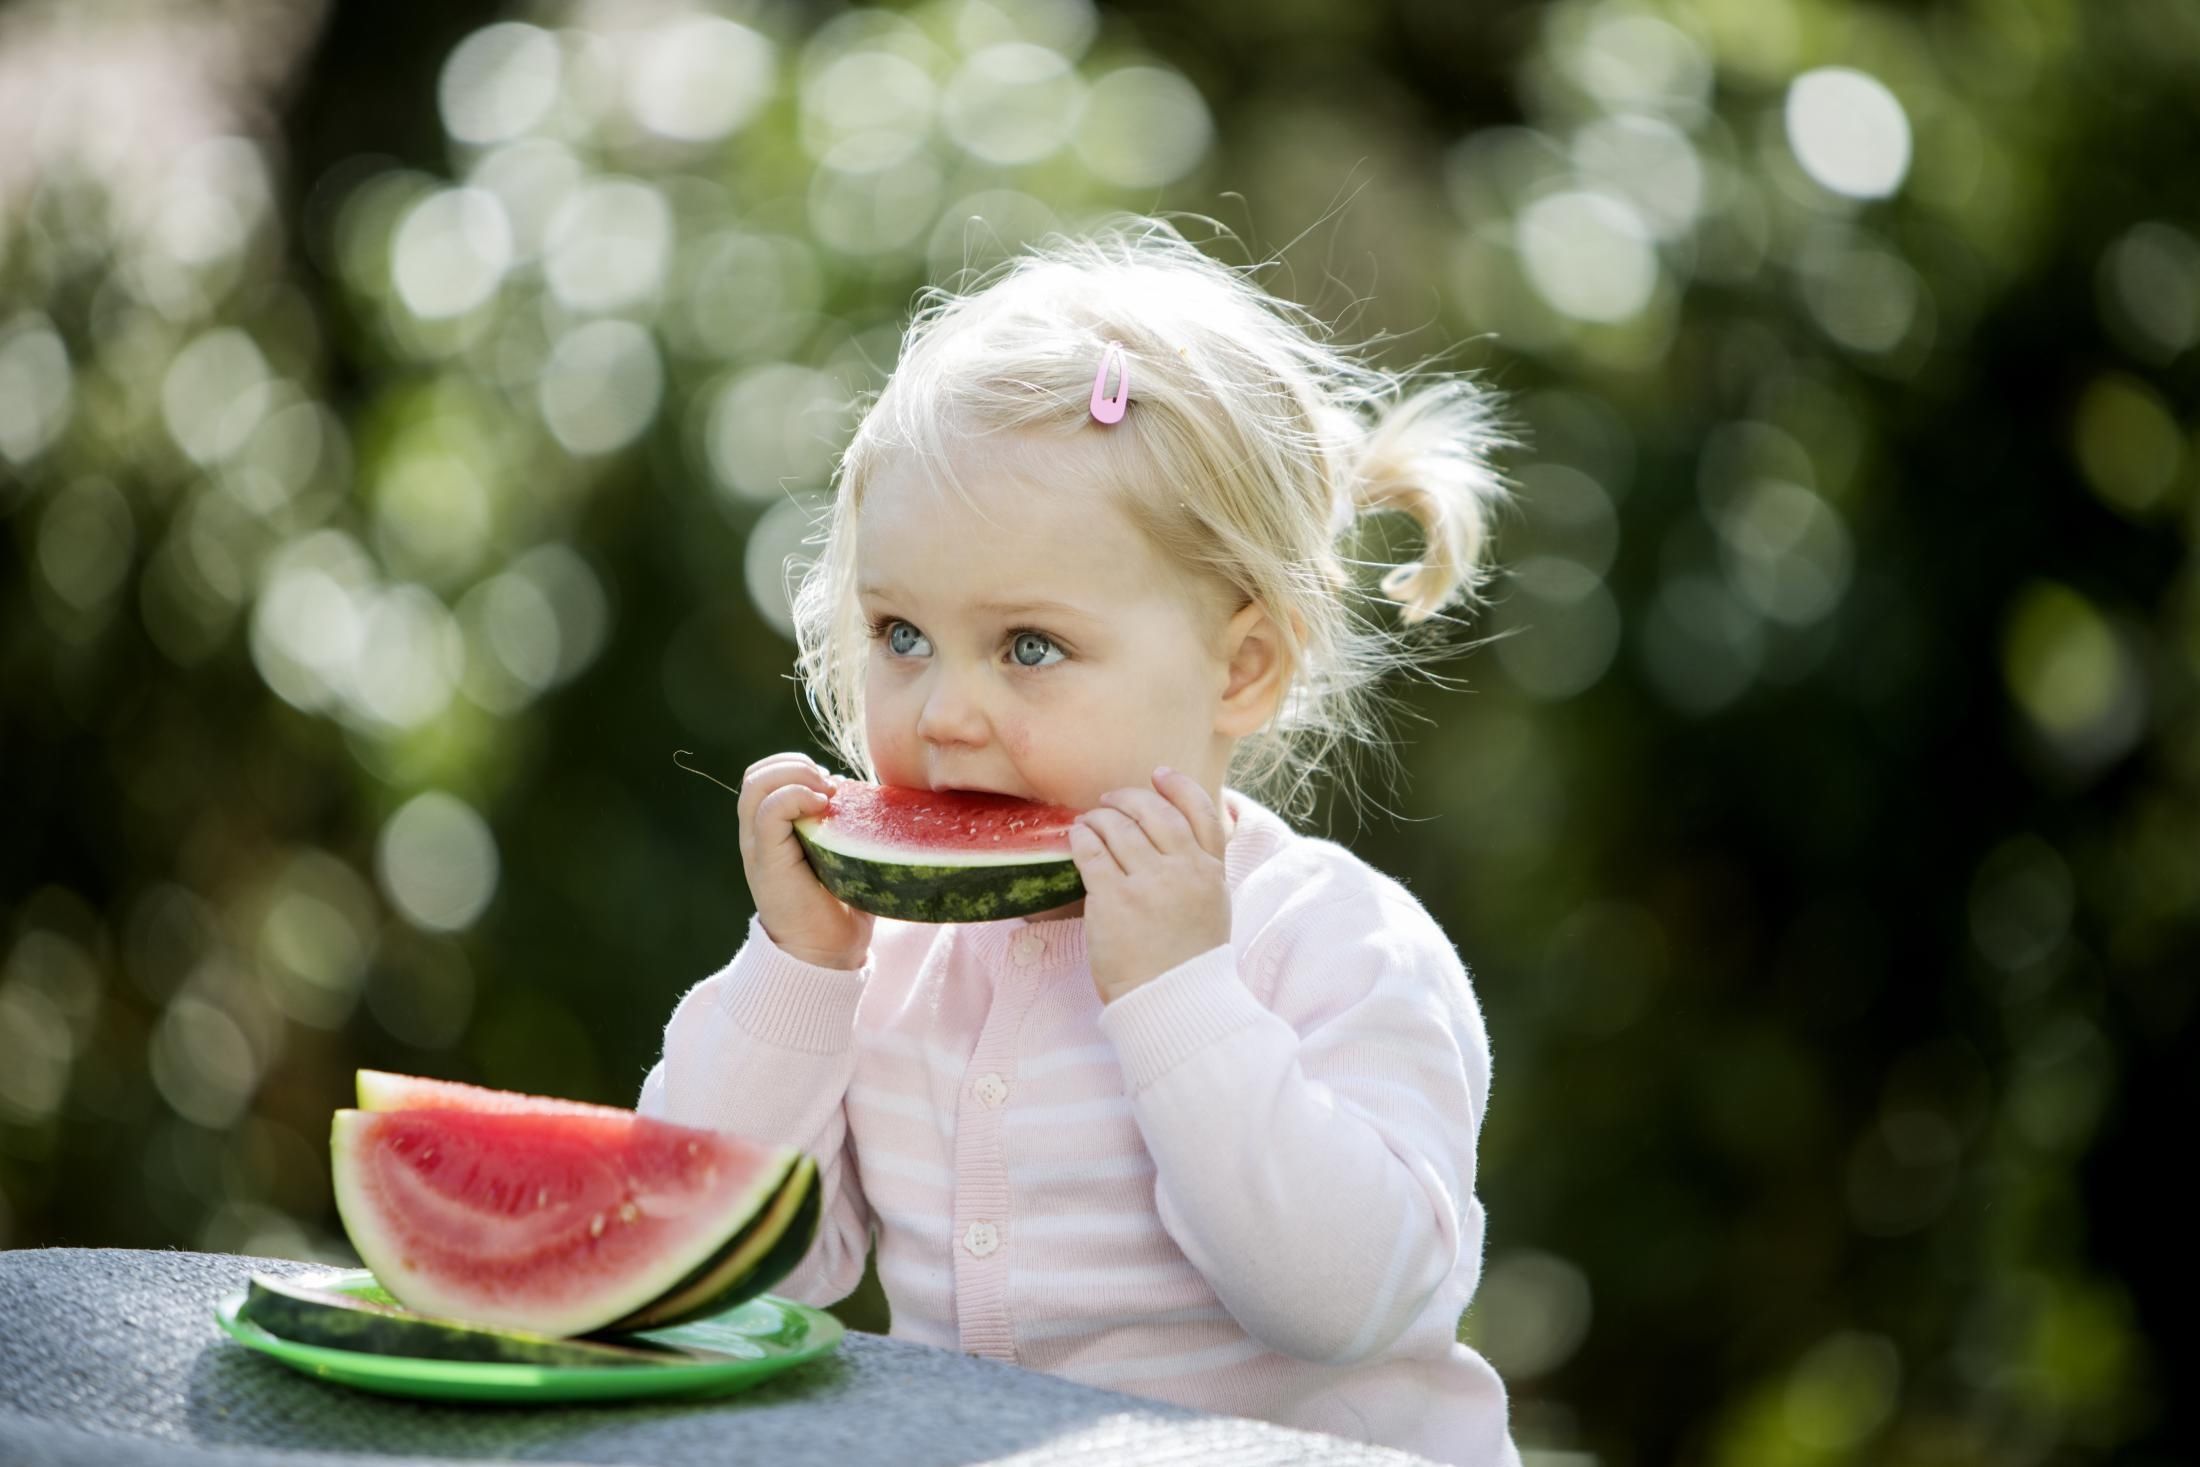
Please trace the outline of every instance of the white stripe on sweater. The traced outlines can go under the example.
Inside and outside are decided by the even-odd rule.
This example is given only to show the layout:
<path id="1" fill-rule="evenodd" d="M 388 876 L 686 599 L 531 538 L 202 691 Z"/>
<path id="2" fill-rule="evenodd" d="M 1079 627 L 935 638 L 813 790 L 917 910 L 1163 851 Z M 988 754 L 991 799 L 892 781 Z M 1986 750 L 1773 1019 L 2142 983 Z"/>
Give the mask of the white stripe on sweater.
<path id="1" fill-rule="evenodd" d="M 867 1176 L 873 1174 L 898 1178 L 951 1190 L 953 1183 L 952 1173 L 945 1165 L 908 1158 L 877 1150 L 868 1150 L 861 1155 L 858 1171 Z"/>
<path id="2" fill-rule="evenodd" d="M 1017 1107 L 1012 1106 L 1005 1115 L 1004 1124 L 1017 1129 L 1082 1123 L 1128 1117 L 1133 1109 L 1129 1097 L 1119 1095 L 1089 1100 Z"/>
<path id="3" fill-rule="evenodd" d="M 1035 1185 L 1063 1182 L 1116 1180 L 1151 1175 L 1157 1169 L 1150 1154 L 1142 1151 L 1117 1156 L 1023 1164 L 1009 1163 L 1008 1170 L 1011 1181 L 1016 1184 Z"/>
<path id="4" fill-rule="evenodd" d="M 889 1212 L 878 1207 L 874 1201 L 873 1212 L 882 1223 L 905 1234 L 943 1245 L 949 1241 L 953 1232 L 953 1220 L 951 1216 L 925 1213 Z"/>
<path id="5" fill-rule="evenodd" d="M 1211 1292 L 1204 1278 L 1188 1260 L 1177 1260 L 1160 1264 L 1017 1270 L 1020 1284 L 1036 1292 L 1049 1292 L 1072 1289 L 1129 1289 L 1144 1286 L 1190 1286 L 1205 1295 Z"/>
<path id="6" fill-rule="evenodd" d="M 1101 1043 L 1051 1051 L 1027 1058 L 1018 1058 L 1015 1071 L 1020 1078 L 1037 1078 L 1065 1068 L 1084 1065 L 1118 1065 L 1119 1058 L 1113 1043 Z"/>
<path id="7" fill-rule="evenodd" d="M 1023 1239 L 1091 1236 L 1149 1238 L 1167 1236 L 1158 1215 L 1152 1212 L 1133 1213 L 1082 1213 L 1043 1216 L 1020 1219 L 1013 1224 L 1013 1231 Z"/>
<path id="8" fill-rule="evenodd" d="M 921 1097 L 907 1096 L 866 1084 L 855 1084 L 848 1089 L 847 1096 L 850 1104 L 919 1121 L 934 1127 L 939 1126 L 939 1116 L 933 1107 Z"/>

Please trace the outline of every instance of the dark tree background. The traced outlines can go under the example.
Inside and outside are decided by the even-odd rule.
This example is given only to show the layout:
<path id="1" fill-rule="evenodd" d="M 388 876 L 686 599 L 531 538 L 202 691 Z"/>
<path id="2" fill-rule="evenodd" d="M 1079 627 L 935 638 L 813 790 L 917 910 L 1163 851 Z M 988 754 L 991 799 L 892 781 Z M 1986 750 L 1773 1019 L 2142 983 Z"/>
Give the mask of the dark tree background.
<path id="1" fill-rule="evenodd" d="M 1551 0 L 1120 4 L 969 0 L 877 9 L 790 3 L 74 6 L 50 0 L 0 11 L 0 1245 L 177 1246 L 351 1261 L 327 1189 L 325 1127 L 361 1064 L 630 1104 L 676 996 L 730 955 L 748 918 L 729 797 L 674 767 L 674 749 L 728 777 L 768 750 L 816 746 L 792 683 L 783 573 L 919 288 L 1109 209 L 1161 210 L 1386 361 L 1473 371 L 1504 392 L 1520 432 L 1488 641 L 1403 693 L 1399 773 L 1310 821 L 1413 885 L 1475 968 L 1497 1055 L 1479 1188 L 1491 1220 L 1485 1284 L 1463 1327 L 1509 1378 L 1520 1440 L 1545 1463 L 2174 1463 L 2196 1448 L 2179 1390 L 2200 1368 L 2175 1302 L 2196 1292 L 2173 1171 L 2196 1107 L 2192 1038 L 2200 933 L 2200 18 L 2193 0 Z M 1369 560 L 1411 554 L 1402 530 L 1374 527 Z M 883 1329 L 871 1283 L 841 1312 Z"/>

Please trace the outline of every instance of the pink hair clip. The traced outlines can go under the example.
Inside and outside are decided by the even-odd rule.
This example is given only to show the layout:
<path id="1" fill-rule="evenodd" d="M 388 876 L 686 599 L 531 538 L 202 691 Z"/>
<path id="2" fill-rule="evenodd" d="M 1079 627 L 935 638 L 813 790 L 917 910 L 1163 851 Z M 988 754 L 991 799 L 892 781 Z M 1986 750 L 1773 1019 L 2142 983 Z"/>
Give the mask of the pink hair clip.
<path id="1" fill-rule="evenodd" d="M 1111 341 L 1106 346 L 1094 381 L 1090 403 L 1091 416 L 1102 424 L 1113 424 L 1122 420 L 1126 413 L 1129 389 L 1127 358 L 1120 343 Z M 1111 397 L 1104 395 L 1110 364 L 1115 366 L 1118 374 L 1116 393 Z"/>

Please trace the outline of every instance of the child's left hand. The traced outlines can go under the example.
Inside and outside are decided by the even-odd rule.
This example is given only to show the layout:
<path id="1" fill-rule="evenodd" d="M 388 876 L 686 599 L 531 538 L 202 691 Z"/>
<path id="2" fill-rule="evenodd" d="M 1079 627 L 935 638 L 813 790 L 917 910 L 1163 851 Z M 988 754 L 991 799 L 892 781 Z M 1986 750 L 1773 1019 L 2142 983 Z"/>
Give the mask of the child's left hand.
<path id="1" fill-rule="evenodd" d="M 1085 914 L 1087 949 L 1096 986 L 1104 1005 L 1198 955 L 1229 941 L 1232 926 L 1223 855 L 1226 838 L 1214 802 L 1196 780 L 1179 771 L 1156 769 L 1152 789 L 1128 787 L 1103 794 L 1100 807 L 1082 813 L 1070 833 L 1071 850 L 1086 889 Z"/>

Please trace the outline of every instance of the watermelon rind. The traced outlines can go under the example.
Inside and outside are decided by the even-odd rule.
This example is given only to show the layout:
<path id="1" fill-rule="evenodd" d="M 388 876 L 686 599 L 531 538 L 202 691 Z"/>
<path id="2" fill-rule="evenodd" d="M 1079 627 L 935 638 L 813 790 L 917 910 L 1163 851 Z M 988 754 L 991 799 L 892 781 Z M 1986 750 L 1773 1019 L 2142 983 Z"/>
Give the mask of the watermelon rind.
<path id="1" fill-rule="evenodd" d="M 558 1337 L 585 1334 L 632 1315 L 690 1277 L 754 1224 L 777 1196 L 801 1153 L 791 1147 L 773 1148 L 778 1153 L 741 1192 L 723 1201 L 710 1219 L 673 1238 L 637 1267 L 557 1306 L 521 1299 L 493 1301 L 469 1296 L 448 1279 L 441 1279 L 407 1259 L 398 1238 L 385 1230 L 382 1209 L 370 1192 L 366 1173 L 370 1130 L 386 1113 L 344 1109 L 335 1112 L 331 1132 L 331 1171 L 340 1221 L 363 1263 L 395 1299 L 418 1312 L 504 1328 L 522 1328 Z"/>
<path id="2" fill-rule="evenodd" d="M 336 1289 L 332 1279 L 287 1279 L 254 1273 L 236 1317 L 293 1343 L 365 1353 L 443 1360 L 569 1367 L 652 1366 L 692 1359 L 687 1352 L 661 1346 L 585 1342 L 516 1329 L 490 1327 L 418 1313 L 400 1306 L 377 1303 Z"/>
<path id="3" fill-rule="evenodd" d="M 1081 878 L 1073 859 L 1022 859 L 986 854 L 952 862 L 935 857 L 917 861 L 871 842 L 844 841 L 826 822 L 806 818 L 795 822 L 794 830 L 821 885 L 847 905 L 883 917 L 914 923 L 979 923 L 1028 916 L 1072 903 L 1085 895 Z"/>
<path id="4" fill-rule="evenodd" d="M 456 1109 L 487 1113 L 528 1113 L 620 1115 L 633 1113 L 616 1107 L 501 1090 L 476 1085 L 362 1068 L 356 1072 L 355 1085 L 359 1110 L 374 1112 L 413 1109 Z"/>
<path id="5" fill-rule="evenodd" d="M 719 1314 L 765 1292 L 795 1267 L 813 1243 L 822 1209 L 814 1157 L 802 1156 L 785 1186 L 761 1218 L 721 1258 L 632 1315 L 615 1322 L 610 1328 L 621 1331 L 663 1328 Z"/>

